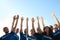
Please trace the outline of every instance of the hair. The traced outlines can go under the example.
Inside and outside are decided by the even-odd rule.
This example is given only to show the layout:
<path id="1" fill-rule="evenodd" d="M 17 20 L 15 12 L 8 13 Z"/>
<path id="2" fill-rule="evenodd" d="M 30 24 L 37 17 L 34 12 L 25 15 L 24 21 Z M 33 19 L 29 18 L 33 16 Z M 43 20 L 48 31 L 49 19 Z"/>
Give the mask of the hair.
<path id="1" fill-rule="evenodd" d="M 50 27 L 46 26 L 45 26 L 43 30 L 45 30 L 45 29 Z"/>
<path id="2" fill-rule="evenodd" d="M 47 26 L 45 26 L 43 30 L 43 32 L 44 30 L 43 35 L 47 35 L 47 32 L 46 34 L 45 29 L 48 28 L 49 30 L 51 29 Z"/>
<path id="3" fill-rule="evenodd" d="M 54 26 L 50 25 L 50 29 L 51 28 Z"/>
<path id="4" fill-rule="evenodd" d="M 7 27 L 4 27 L 3 30 L 4 32 Z"/>

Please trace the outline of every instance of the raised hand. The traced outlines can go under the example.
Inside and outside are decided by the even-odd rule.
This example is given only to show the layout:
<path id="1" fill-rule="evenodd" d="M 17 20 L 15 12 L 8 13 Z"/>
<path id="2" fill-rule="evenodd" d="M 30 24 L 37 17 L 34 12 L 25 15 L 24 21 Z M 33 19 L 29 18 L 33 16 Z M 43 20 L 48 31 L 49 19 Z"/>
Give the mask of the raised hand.
<path id="1" fill-rule="evenodd" d="M 55 16 L 54 12 L 53 11 L 51 15 L 54 16 Z"/>
<path id="2" fill-rule="evenodd" d="M 19 19 L 19 15 L 17 15 L 16 19 Z"/>
<path id="3" fill-rule="evenodd" d="M 42 16 L 40 17 L 42 21 L 43 20 L 44 20 Z"/>
<path id="4" fill-rule="evenodd" d="M 14 16 L 13 17 L 12 27 L 11 31 L 12 31 L 14 26 L 16 15 Z"/>
<path id="5" fill-rule="evenodd" d="M 34 20 L 35 22 L 34 18 L 30 19 L 32 20 L 32 28 L 35 32 L 34 24 Z"/>
<path id="6" fill-rule="evenodd" d="M 23 19 L 25 18 L 21 17 L 21 21 L 25 20 Z"/>
<path id="7" fill-rule="evenodd" d="M 39 33 L 43 32 L 42 31 L 40 27 L 39 18 L 38 16 L 36 17 L 38 22 L 36 23 L 38 23 L 37 32 Z"/>
<path id="8" fill-rule="evenodd" d="M 18 21 L 19 15 L 15 15 L 13 18 L 12 29 L 13 32 L 15 32 Z M 15 22 L 16 20 L 16 24 Z M 14 24 L 15 24 L 15 25 L 14 26 Z"/>
<path id="9" fill-rule="evenodd" d="M 42 22 L 43 27 L 45 27 L 44 20 L 42 16 L 39 18 L 43 21 Z"/>
<path id="10" fill-rule="evenodd" d="M 26 18 L 26 25 L 28 29 L 28 18 Z"/>
<path id="11" fill-rule="evenodd" d="M 17 15 L 13 16 L 14 21 L 16 17 L 16 16 Z"/>
<path id="12" fill-rule="evenodd" d="M 55 15 L 54 12 L 51 14 L 54 19 L 55 19 L 57 24 L 58 24 L 59 27 L 60 25 L 60 23 L 58 19 Z"/>
<path id="13" fill-rule="evenodd" d="M 39 19 L 38 15 L 37 17 L 36 17 L 38 21 Z"/>
<path id="14" fill-rule="evenodd" d="M 33 17 L 32 20 L 33 23 L 35 21 Z"/>
<path id="15" fill-rule="evenodd" d="M 36 17 L 38 22 L 38 26 L 40 27 L 39 21 L 39 17 L 38 16 Z"/>
<path id="16" fill-rule="evenodd" d="M 21 23 L 20 32 L 22 32 L 22 27 L 24 18 L 22 16 L 21 19 Z"/>
<path id="17" fill-rule="evenodd" d="M 28 21 L 28 18 L 26 18 L 26 21 Z"/>
<path id="18" fill-rule="evenodd" d="M 28 37 L 28 18 L 26 18 L 26 37 Z"/>
<path id="19" fill-rule="evenodd" d="M 20 15 L 16 15 L 16 16 L 15 20 L 16 18 L 15 29 L 16 27 L 18 22 L 19 16 Z"/>

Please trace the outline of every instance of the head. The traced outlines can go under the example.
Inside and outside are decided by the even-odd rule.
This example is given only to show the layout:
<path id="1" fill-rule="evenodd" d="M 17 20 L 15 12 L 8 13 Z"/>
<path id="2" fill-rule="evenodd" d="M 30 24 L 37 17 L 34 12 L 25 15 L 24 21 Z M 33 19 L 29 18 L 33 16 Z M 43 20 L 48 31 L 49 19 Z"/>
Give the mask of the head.
<path id="1" fill-rule="evenodd" d="M 28 31 L 27 27 L 24 31 L 24 33 L 27 37 L 28 35 Z"/>
<path id="2" fill-rule="evenodd" d="M 50 29 L 53 30 L 53 26 L 51 25 L 50 24 Z"/>
<path id="3" fill-rule="evenodd" d="M 5 34 L 8 34 L 9 33 L 9 29 L 6 27 L 4 27 L 3 30 Z"/>
<path id="4" fill-rule="evenodd" d="M 16 35 L 19 31 L 19 28 L 16 29 Z"/>
<path id="5" fill-rule="evenodd" d="M 58 25 L 56 24 L 54 24 L 54 28 L 56 32 L 58 29 Z"/>
<path id="6" fill-rule="evenodd" d="M 44 26 L 44 31 L 45 33 L 49 33 L 49 27 L 47 25 L 45 28 Z"/>
<path id="7" fill-rule="evenodd" d="M 40 29 L 38 27 L 37 29 L 37 33 L 40 33 Z"/>
<path id="8" fill-rule="evenodd" d="M 32 29 L 31 29 L 30 33 L 31 31 L 31 36 L 34 36 L 35 31 Z"/>

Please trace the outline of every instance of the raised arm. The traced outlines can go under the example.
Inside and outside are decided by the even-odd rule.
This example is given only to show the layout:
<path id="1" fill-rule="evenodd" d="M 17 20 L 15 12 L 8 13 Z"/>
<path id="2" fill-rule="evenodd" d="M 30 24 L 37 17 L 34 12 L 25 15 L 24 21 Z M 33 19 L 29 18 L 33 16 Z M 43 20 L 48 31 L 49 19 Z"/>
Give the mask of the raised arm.
<path id="1" fill-rule="evenodd" d="M 27 28 L 26 32 L 26 36 L 28 36 L 28 18 L 26 18 L 26 30 Z"/>
<path id="2" fill-rule="evenodd" d="M 35 21 L 33 17 L 32 20 L 32 28 L 35 32 L 34 24 L 34 20 Z"/>
<path id="3" fill-rule="evenodd" d="M 18 21 L 19 16 L 17 15 L 18 16 L 14 16 L 13 19 L 12 27 L 12 31 L 15 32 Z M 15 22 L 16 20 L 16 24 Z M 15 25 L 14 26 L 14 24 L 15 24 Z"/>
<path id="4" fill-rule="evenodd" d="M 52 13 L 52 17 L 55 19 L 56 23 L 60 26 L 60 23 L 58 19 L 55 15 L 56 14 Z"/>
<path id="5" fill-rule="evenodd" d="M 45 27 L 44 20 L 42 16 L 41 15 L 42 26 Z"/>
<path id="6" fill-rule="evenodd" d="M 19 15 L 17 15 L 16 19 L 15 28 L 16 28 L 18 23 Z"/>
<path id="7" fill-rule="evenodd" d="M 12 27 L 11 31 L 12 30 L 14 26 L 15 20 L 16 14 L 13 18 Z"/>
<path id="8" fill-rule="evenodd" d="M 40 27 L 39 18 L 37 15 L 37 20 L 38 26 L 37 31 L 40 33 L 42 33 L 42 31 Z"/>
<path id="9" fill-rule="evenodd" d="M 23 20 L 23 17 L 21 17 L 21 21 L 20 32 L 24 31 L 22 29 Z"/>

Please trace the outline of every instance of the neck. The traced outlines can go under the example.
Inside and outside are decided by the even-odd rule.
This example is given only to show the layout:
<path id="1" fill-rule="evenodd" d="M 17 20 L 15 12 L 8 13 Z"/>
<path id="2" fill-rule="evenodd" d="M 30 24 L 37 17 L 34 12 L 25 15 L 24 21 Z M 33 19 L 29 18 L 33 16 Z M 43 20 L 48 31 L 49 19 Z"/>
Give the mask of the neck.
<path id="1" fill-rule="evenodd" d="M 49 32 L 47 32 L 47 35 L 49 35 Z"/>
<path id="2" fill-rule="evenodd" d="M 34 35 L 31 36 L 34 37 Z"/>
<path id="3" fill-rule="evenodd" d="M 9 33 L 4 33 L 7 35 Z"/>

